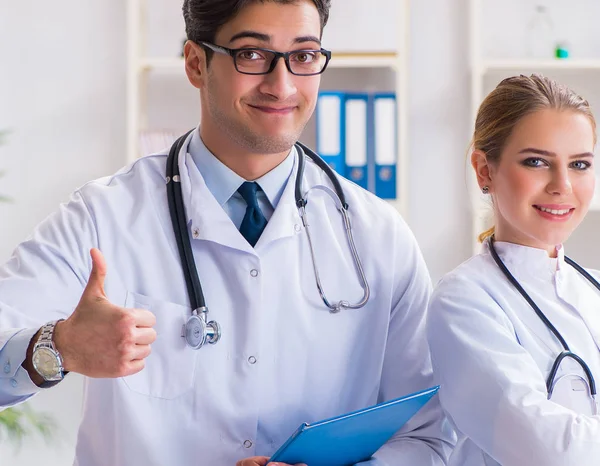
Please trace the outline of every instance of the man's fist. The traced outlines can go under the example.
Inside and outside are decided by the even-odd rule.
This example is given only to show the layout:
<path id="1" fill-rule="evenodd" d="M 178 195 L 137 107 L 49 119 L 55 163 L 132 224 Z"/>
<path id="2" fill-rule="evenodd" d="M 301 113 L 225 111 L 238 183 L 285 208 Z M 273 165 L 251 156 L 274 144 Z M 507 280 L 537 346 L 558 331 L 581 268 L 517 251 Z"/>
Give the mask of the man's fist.
<path id="1" fill-rule="evenodd" d="M 93 265 L 87 285 L 75 310 L 69 318 L 57 324 L 54 337 L 55 345 L 62 356 L 64 369 L 91 377 L 102 378 L 115 378 L 130 375 L 141 371 L 144 367 L 144 360 L 151 352 L 150 345 L 156 340 L 156 331 L 152 328 L 156 322 L 155 316 L 150 311 L 141 309 L 129 309 L 112 304 L 107 298 L 103 287 L 107 271 L 103 255 L 97 248 L 90 251 Z"/>

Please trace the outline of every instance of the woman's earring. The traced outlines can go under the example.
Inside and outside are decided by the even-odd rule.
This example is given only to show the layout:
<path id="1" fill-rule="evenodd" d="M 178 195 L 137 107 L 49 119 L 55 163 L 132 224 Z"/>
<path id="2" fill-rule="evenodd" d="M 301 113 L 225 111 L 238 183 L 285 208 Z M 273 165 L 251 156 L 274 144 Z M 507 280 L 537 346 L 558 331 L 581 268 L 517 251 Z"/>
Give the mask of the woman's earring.
<path id="1" fill-rule="evenodd" d="M 482 189 L 482 193 L 484 194 L 488 194 L 489 192 L 489 188 L 488 186 L 484 186 Z"/>

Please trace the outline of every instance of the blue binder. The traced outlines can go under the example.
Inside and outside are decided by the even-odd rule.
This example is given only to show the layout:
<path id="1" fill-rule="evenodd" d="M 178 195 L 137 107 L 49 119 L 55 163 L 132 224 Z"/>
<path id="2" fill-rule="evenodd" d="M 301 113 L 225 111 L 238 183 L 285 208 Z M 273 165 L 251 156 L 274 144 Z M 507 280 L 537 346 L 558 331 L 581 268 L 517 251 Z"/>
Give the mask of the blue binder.
<path id="1" fill-rule="evenodd" d="M 346 168 L 344 176 L 365 189 L 369 189 L 369 175 L 368 164 L 370 140 L 370 132 L 368 131 L 369 119 L 369 94 L 347 93 L 345 99 L 344 151 Z"/>
<path id="2" fill-rule="evenodd" d="M 340 175 L 345 176 L 344 141 L 343 137 L 344 129 L 344 93 L 332 91 L 321 91 L 318 96 L 316 112 L 316 119 L 317 129 L 316 133 L 317 153 Z"/>
<path id="3" fill-rule="evenodd" d="M 397 147 L 397 121 L 396 98 L 395 94 L 391 93 L 378 93 L 374 95 L 373 103 L 374 107 L 373 111 L 374 117 L 374 149 L 375 171 L 375 194 L 384 199 L 395 199 L 397 196 L 397 156 L 398 152 Z"/>
<path id="4" fill-rule="evenodd" d="M 311 466 L 348 466 L 369 459 L 384 444 L 418 411 L 438 392 L 439 385 L 407 396 L 389 401 L 364 409 L 312 424 L 303 423 L 297 430 L 279 449 L 270 459 L 271 462 L 282 462 L 290 464 L 305 463 Z"/>

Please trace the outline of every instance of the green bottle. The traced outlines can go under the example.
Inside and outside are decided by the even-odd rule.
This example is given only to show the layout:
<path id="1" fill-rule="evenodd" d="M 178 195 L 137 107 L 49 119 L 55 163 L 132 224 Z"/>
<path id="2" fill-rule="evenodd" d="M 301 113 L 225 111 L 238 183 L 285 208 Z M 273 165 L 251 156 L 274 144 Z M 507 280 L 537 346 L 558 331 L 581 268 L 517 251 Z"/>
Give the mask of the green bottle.
<path id="1" fill-rule="evenodd" d="M 569 57 L 569 52 L 568 45 L 564 42 L 560 42 L 556 45 L 555 50 L 555 57 L 558 59 L 565 59 Z"/>

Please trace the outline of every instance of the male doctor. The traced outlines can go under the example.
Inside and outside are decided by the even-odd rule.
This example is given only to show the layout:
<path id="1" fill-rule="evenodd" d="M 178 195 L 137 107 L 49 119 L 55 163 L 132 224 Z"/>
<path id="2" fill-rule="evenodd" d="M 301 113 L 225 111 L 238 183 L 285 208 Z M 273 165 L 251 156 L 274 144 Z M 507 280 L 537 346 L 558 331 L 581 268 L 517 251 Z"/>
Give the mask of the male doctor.
<path id="1" fill-rule="evenodd" d="M 348 201 L 356 246 L 372 293 L 365 307 L 331 313 L 319 295 L 306 230 L 295 205 L 294 184 L 302 151 L 294 146 L 315 107 L 321 74 L 328 61 L 319 41 L 329 13 L 329 0 L 185 0 L 183 8 L 188 38 L 185 48 L 185 69 L 190 82 L 199 90 L 202 113 L 201 125 L 188 136 L 178 156 L 188 235 L 211 320 L 219 322 L 221 338 L 194 351 L 182 337 L 182 327 L 192 312 L 169 213 L 166 189 L 166 153 L 144 157 L 110 177 L 88 183 L 16 249 L 11 259 L 0 270 L 0 406 L 12 406 L 60 382 L 66 371 L 85 375 L 85 399 L 74 464 L 85 466 L 176 465 L 265 465 L 272 454 L 302 421 L 315 421 L 433 386 L 430 358 L 424 333 L 425 313 L 431 282 L 414 237 L 398 214 L 386 203 L 348 181 L 339 179 Z M 363 292 L 341 217 L 330 195 L 319 189 L 309 195 L 307 209 L 319 275 L 328 299 L 360 302 Z M 445 464 L 454 439 L 435 397 L 367 463 L 418 466 Z M 318 186 L 334 187 L 323 171 L 307 158 L 302 190 Z"/>

